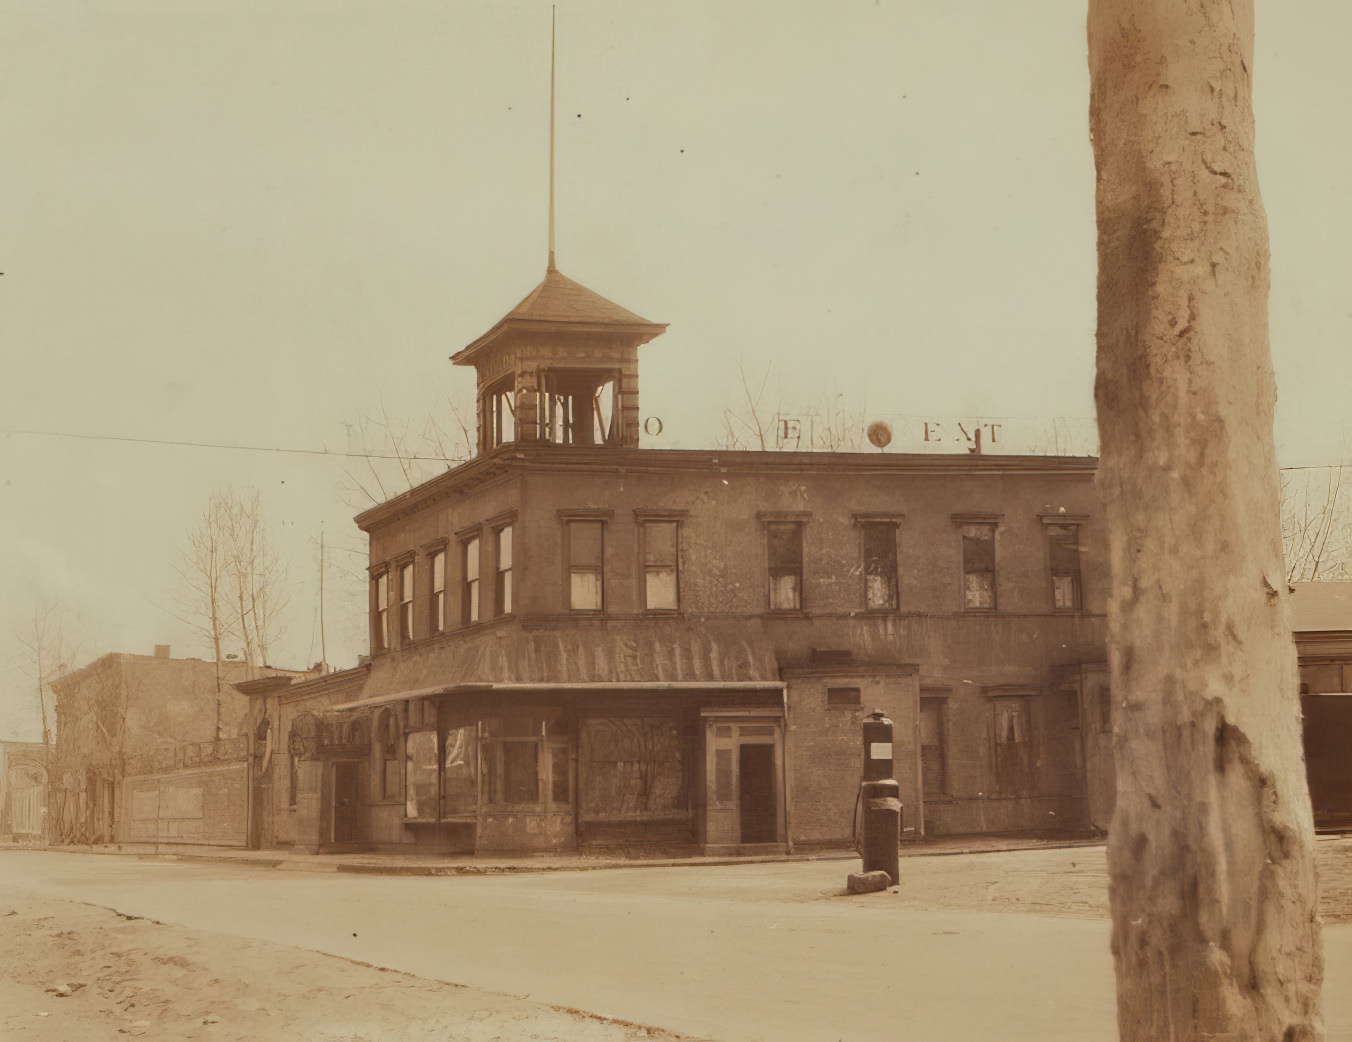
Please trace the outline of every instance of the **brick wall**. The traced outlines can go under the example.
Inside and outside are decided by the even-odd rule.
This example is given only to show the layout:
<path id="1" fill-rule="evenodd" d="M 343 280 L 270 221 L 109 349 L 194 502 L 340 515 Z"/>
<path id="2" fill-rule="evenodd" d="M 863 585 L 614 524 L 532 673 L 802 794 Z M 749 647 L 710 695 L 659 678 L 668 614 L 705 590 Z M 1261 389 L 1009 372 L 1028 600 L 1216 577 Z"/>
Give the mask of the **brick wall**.
<path id="1" fill-rule="evenodd" d="M 247 762 L 234 762 L 156 775 L 127 777 L 123 786 L 122 812 L 118 839 L 127 842 L 154 842 L 176 844 L 198 844 L 242 847 L 247 845 L 248 783 Z"/>
<path id="2" fill-rule="evenodd" d="M 848 846 L 853 841 L 856 807 L 863 766 L 862 723 L 869 711 L 882 710 L 894 724 L 894 775 L 899 784 L 903 808 L 903 835 L 912 834 L 918 823 L 919 786 L 913 736 L 916 726 L 916 678 L 913 672 L 877 672 L 808 673 L 788 672 L 789 694 L 787 733 L 792 839 L 796 845 Z M 859 704 L 831 704 L 831 690 L 839 703 L 858 689 Z"/>

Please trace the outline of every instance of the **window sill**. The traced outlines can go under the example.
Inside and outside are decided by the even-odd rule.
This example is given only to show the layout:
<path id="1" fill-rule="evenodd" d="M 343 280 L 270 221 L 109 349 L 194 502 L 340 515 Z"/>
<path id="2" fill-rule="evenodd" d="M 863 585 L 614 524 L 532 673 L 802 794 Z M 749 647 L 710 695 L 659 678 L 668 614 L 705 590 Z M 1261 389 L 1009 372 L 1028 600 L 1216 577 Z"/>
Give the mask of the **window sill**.
<path id="1" fill-rule="evenodd" d="M 518 804 L 505 804 L 501 805 L 485 805 L 480 811 L 485 814 L 507 814 L 572 815 L 573 811 L 570 805 Z"/>

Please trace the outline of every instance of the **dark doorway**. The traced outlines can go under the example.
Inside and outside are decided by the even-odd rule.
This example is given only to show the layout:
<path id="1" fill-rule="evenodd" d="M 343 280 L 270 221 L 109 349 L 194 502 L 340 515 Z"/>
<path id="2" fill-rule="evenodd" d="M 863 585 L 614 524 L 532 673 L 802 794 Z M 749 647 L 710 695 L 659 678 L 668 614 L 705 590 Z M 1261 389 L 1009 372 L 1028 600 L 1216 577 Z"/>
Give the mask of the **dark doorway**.
<path id="1" fill-rule="evenodd" d="M 745 843 L 772 843 L 778 840 L 775 774 L 775 745 L 767 743 L 739 745 L 739 798 L 740 842 Z"/>
<path id="2" fill-rule="evenodd" d="M 921 697 L 920 732 L 923 797 L 927 799 L 944 795 L 947 791 L 945 713 L 946 699 L 941 697 Z"/>
<path id="3" fill-rule="evenodd" d="M 1352 739 L 1352 695 L 1328 694 L 1302 696 L 1305 760 L 1315 826 L 1324 829 L 1345 829 L 1352 825 L 1352 758 L 1346 754 Z"/>
<path id="4" fill-rule="evenodd" d="M 359 839 L 359 787 L 360 765 L 354 762 L 339 762 L 334 764 L 334 784 L 333 839 L 334 843 L 353 842 Z"/>

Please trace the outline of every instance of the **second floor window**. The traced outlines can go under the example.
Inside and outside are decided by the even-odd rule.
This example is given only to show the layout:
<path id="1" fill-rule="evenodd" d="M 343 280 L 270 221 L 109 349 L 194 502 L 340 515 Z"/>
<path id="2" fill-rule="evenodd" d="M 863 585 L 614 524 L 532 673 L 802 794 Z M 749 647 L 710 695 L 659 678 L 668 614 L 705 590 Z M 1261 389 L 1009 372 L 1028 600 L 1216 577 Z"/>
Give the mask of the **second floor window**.
<path id="1" fill-rule="evenodd" d="M 865 607 L 872 611 L 896 610 L 899 606 L 897 556 L 897 532 L 895 522 L 873 522 L 861 523 L 863 568 L 865 583 Z"/>
<path id="2" fill-rule="evenodd" d="M 399 567 L 399 619 L 400 639 L 401 643 L 411 642 L 413 638 L 414 580 L 414 562 L 408 562 Z"/>
<path id="3" fill-rule="evenodd" d="M 644 596 L 644 609 L 651 611 L 673 611 L 679 609 L 678 561 L 679 523 L 673 520 L 648 520 L 643 523 L 641 532 L 642 538 Z"/>
<path id="4" fill-rule="evenodd" d="M 431 557 L 431 588 L 430 621 L 431 628 L 434 633 L 442 633 L 446 627 L 445 599 L 446 583 L 446 554 L 444 550 L 438 550 Z"/>
<path id="5" fill-rule="evenodd" d="M 599 520 L 575 520 L 567 521 L 567 552 L 569 579 L 569 606 L 571 610 L 588 611 L 601 611 L 603 606 L 603 522 Z"/>
<path id="6" fill-rule="evenodd" d="M 961 525 L 963 577 L 963 605 L 966 610 L 994 610 L 996 606 L 996 584 L 995 525 L 987 523 Z"/>
<path id="7" fill-rule="evenodd" d="M 768 606 L 771 611 L 801 611 L 803 604 L 803 524 L 799 522 L 766 522 L 768 585 Z"/>
<path id="8" fill-rule="evenodd" d="M 376 650 L 386 650 L 389 646 L 389 572 L 382 572 L 373 579 L 373 640 Z"/>
<path id="9" fill-rule="evenodd" d="M 463 542 L 462 547 L 462 621 L 465 626 L 477 623 L 480 619 L 480 601 L 479 594 L 480 572 L 480 541 L 477 535 Z"/>
<path id="10" fill-rule="evenodd" d="M 1048 542 L 1049 562 L 1054 611 L 1074 612 L 1082 610 L 1079 537 L 1079 526 L 1051 524 L 1046 526 Z"/>
<path id="11" fill-rule="evenodd" d="M 510 614 L 513 609 L 513 526 L 507 525 L 496 530 L 496 556 L 495 611 L 498 616 Z"/>

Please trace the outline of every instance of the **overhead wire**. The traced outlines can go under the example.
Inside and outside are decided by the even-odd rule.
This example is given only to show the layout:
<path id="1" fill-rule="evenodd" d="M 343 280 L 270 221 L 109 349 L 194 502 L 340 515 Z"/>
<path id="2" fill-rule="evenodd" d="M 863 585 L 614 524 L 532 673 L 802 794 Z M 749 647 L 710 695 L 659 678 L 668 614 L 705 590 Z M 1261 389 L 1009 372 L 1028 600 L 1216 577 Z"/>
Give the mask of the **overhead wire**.
<path id="1" fill-rule="evenodd" d="M 15 430 L 0 430 L 0 436 L 31 436 L 171 446 L 259 452 L 269 452 L 346 458 L 454 463 L 465 462 L 470 457 L 455 457 L 343 451 L 339 450 L 231 444 L 111 435 L 85 434 L 55 431 Z"/>
<path id="2" fill-rule="evenodd" d="M 256 452 L 267 452 L 343 458 L 456 464 L 469 461 L 469 456 L 451 457 L 447 456 L 343 451 L 339 450 L 232 444 L 111 435 L 87 434 L 53 431 L 19 430 L 0 430 L 0 436 L 30 436 L 156 445 Z M 1323 463 L 1283 466 L 1277 468 L 1283 472 L 1332 469 L 1352 466 L 1352 463 Z"/>

